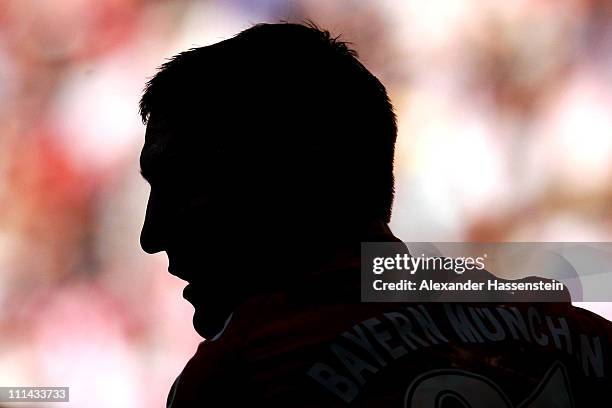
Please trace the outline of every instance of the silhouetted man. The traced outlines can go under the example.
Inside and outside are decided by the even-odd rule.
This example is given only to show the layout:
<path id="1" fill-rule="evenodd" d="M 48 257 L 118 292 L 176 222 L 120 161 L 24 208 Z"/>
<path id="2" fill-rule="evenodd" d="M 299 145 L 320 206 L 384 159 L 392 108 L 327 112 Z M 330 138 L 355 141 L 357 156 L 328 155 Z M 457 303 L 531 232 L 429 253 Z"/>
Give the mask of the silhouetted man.
<path id="1" fill-rule="evenodd" d="M 262 24 L 251 28 L 226 41 L 182 53 L 165 63 L 146 88 L 139 107 L 147 128 L 140 169 L 152 187 L 140 243 L 147 253 L 165 251 L 169 259 L 169 272 L 189 282 L 183 296 L 195 306 L 194 327 L 205 339 L 174 384 L 167 399 L 170 407 L 261 405 L 266 406 L 326 406 L 509 407 L 575 406 L 589 395 L 603 395 L 602 386 L 609 383 L 608 329 L 605 320 L 570 306 L 481 306 L 360 303 L 360 242 L 398 241 L 388 228 L 393 194 L 393 156 L 396 133 L 395 117 L 384 87 L 359 61 L 347 45 L 315 27 L 290 24 Z"/>

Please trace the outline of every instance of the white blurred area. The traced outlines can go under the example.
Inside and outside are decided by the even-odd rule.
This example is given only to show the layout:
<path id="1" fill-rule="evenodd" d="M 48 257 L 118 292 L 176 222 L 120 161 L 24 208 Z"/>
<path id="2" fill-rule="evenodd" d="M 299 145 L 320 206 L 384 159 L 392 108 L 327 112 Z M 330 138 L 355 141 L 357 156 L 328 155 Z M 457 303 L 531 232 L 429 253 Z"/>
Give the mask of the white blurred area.
<path id="1" fill-rule="evenodd" d="M 145 81 L 165 59 L 184 49 L 217 42 L 257 22 L 298 21 L 308 18 L 354 44 L 366 66 L 386 84 L 396 108 L 400 130 L 396 159 L 397 192 L 392 227 L 398 236 L 407 241 L 611 241 L 612 225 L 612 3 L 592 0 L 487 2 L 468 0 L 399 2 L 392 0 L 345 1 L 311 0 L 280 1 L 8 0 L 0 8 L 0 329 L 0 385 L 71 386 L 71 407 L 163 407 L 170 385 L 200 341 L 191 326 L 192 307 L 180 297 L 184 284 L 167 273 L 165 255 L 146 256 L 137 245 L 148 189 L 138 174 L 138 156 L 144 132 L 136 107 Z M 583 305 L 611 319 L 612 308 L 603 302 Z"/>

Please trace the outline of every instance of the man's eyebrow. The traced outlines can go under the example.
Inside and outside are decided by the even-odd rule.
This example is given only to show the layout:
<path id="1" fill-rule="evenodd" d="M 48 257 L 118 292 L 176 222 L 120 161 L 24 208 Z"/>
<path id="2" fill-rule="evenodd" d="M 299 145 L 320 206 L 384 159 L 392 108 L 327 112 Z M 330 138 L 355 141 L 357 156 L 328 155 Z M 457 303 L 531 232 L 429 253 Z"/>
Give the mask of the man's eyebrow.
<path id="1" fill-rule="evenodd" d="M 148 147 L 141 153 L 139 161 L 140 169 L 140 173 L 145 180 L 150 183 L 160 178 L 167 170 L 167 158 L 158 145 L 153 145 Z"/>
<path id="2" fill-rule="evenodd" d="M 139 171 L 141 175 L 146 181 L 150 182 L 154 175 L 152 159 L 149 152 L 149 155 L 147 156 L 141 154 L 139 161 Z"/>

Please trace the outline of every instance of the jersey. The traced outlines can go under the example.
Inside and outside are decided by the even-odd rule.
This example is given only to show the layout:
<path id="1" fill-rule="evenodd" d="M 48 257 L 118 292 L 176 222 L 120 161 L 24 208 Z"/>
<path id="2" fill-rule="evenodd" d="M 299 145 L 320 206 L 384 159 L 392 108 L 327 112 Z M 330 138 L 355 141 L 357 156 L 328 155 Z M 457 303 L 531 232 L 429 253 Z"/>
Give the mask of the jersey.
<path id="1" fill-rule="evenodd" d="M 506 408 L 575 407 L 593 406 L 592 401 L 606 401 L 610 386 L 612 325 L 606 320 L 588 311 L 572 306 L 570 302 L 497 304 L 487 303 L 362 303 L 359 298 L 359 256 L 335 262 L 285 290 L 254 297 L 237 307 L 223 332 L 213 340 L 202 342 L 172 387 L 167 404 L 170 408 L 250 405 L 272 407 L 365 407 L 471 408 L 500 407 Z"/>

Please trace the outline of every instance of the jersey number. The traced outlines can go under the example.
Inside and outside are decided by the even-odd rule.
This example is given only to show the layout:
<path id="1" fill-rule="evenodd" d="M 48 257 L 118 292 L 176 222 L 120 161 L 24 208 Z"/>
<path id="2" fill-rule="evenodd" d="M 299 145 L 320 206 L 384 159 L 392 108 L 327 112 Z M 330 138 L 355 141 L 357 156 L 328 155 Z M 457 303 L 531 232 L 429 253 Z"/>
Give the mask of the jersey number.
<path id="1" fill-rule="evenodd" d="M 443 408 L 448 406 L 466 408 L 515 408 L 515 406 L 497 384 L 487 378 L 474 373 L 456 369 L 443 369 L 428 372 L 415 379 L 409 387 L 405 395 L 404 408 Z M 521 408 L 546 408 L 550 407 L 567 408 L 574 408 L 566 369 L 561 363 L 557 362 L 548 370 L 539 384 L 529 397 L 516 407 Z"/>

